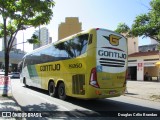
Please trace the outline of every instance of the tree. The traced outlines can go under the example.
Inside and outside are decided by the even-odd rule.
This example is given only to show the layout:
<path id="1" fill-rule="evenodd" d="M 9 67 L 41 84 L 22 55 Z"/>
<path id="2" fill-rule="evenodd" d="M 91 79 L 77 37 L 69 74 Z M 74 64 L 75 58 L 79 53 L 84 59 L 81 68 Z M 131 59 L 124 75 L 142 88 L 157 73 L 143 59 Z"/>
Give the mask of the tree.
<path id="1" fill-rule="evenodd" d="M 160 40 L 160 1 L 158 0 L 152 0 L 150 3 L 151 8 L 149 12 L 145 14 L 140 14 L 142 15 L 137 16 L 132 25 L 132 29 L 131 30 L 133 35 L 136 36 L 142 36 L 149 37 L 156 40 L 159 44 Z"/>
<path id="2" fill-rule="evenodd" d="M 152 0 L 150 3 L 151 9 L 149 9 L 149 12 L 145 14 L 141 14 L 136 17 L 132 25 L 130 31 L 128 28 L 128 32 L 129 36 L 135 37 L 140 36 L 149 37 L 155 39 L 159 44 L 160 42 L 160 0 Z M 120 26 L 118 26 L 116 30 L 117 32 L 122 33 L 123 33 L 123 30 L 119 29 L 122 27 Z"/>
<path id="3" fill-rule="evenodd" d="M 39 44 L 40 42 L 40 40 L 39 40 L 37 35 L 33 34 L 31 38 L 29 39 L 27 39 L 27 41 L 20 43 L 12 45 L 12 47 L 17 45 L 20 44 L 28 43 L 33 44 Z"/>
<path id="4" fill-rule="evenodd" d="M 116 30 L 115 31 L 115 32 L 120 33 L 126 34 L 125 37 L 129 37 L 130 35 L 129 36 L 130 30 L 130 28 L 128 27 L 129 26 L 124 23 L 119 23 Z"/>
<path id="5" fill-rule="evenodd" d="M 9 55 L 10 51 L 13 46 L 13 43 L 17 34 L 20 30 L 24 30 L 31 27 L 38 27 L 39 25 L 48 24 L 51 19 L 53 14 L 52 9 L 52 8 L 55 4 L 54 1 L 50 0 L 0 0 L 0 15 L 2 18 L 3 23 L 0 23 L 0 37 L 3 37 L 4 39 L 4 43 L 5 69 L 5 76 L 8 76 L 9 62 Z M 28 42 L 33 43 L 34 38 L 32 35 L 32 39 L 28 40 Z M 10 39 L 8 40 L 7 41 L 7 36 Z"/>

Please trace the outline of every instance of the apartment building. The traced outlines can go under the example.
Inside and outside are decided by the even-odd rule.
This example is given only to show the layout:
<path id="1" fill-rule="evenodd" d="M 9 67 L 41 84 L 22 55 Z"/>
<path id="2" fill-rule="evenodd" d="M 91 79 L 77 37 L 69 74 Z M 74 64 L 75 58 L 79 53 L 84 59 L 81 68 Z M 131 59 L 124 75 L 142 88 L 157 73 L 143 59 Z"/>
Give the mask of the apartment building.
<path id="1" fill-rule="evenodd" d="M 66 21 L 59 24 L 58 33 L 58 40 L 60 40 L 64 38 L 74 34 L 82 31 L 82 23 L 80 22 L 79 21 L 78 17 L 66 17 L 65 20 Z"/>

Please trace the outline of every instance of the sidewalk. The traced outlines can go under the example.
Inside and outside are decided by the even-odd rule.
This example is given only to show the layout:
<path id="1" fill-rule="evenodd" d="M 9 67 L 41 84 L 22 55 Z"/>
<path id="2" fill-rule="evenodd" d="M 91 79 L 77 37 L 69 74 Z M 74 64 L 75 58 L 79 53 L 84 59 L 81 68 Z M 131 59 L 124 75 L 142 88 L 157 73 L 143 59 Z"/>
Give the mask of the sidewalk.
<path id="1" fill-rule="evenodd" d="M 133 97 L 137 98 L 142 99 L 153 101 L 160 102 L 160 82 L 154 82 L 150 81 L 152 82 L 140 81 L 132 81 L 128 80 L 127 83 L 127 90 L 125 96 Z"/>
<path id="2" fill-rule="evenodd" d="M 18 118 L 12 118 L 11 116 L 11 112 L 16 112 L 21 111 L 21 109 L 17 102 L 16 101 L 13 97 L 13 96 L 4 97 L 0 96 L 0 119 L 15 120 Z"/>
<path id="3" fill-rule="evenodd" d="M 0 96 L 0 112 L 5 111 L 21 111 L 21 109 L 17 102 L 16 101 L 13 97 L 13 96 L 4 97 Z"/>
<path id="4" fill-rule="evenodd" d="M 20 107 L 14 98 L 12 94 L 12 89 L 11 80 L 7 78 L 7 79 L 3 76 L 0 76 L 0 120 L 2 117 L 6 119 L 10 119 L 10 117 L 9 117 L 11 113 L 11 112 L 20 111 L 21 111 L 21 108 Z M 7 96 L 3 96 L 1 95 L 6 94 L 7 92 Z M 6 79 L 6 81 L 4 80 Z"/>

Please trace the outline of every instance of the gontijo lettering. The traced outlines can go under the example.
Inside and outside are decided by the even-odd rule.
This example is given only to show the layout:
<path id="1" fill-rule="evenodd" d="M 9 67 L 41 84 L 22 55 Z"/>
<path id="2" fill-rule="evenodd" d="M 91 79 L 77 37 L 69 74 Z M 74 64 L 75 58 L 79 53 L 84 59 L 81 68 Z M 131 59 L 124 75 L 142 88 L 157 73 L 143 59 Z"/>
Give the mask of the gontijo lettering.
<path id="1" fill-rule="evenodd" d="M 104 56 L 108 57 L 121 58 L 126 59 L 127 57 L 128 56 L 124 53 L 113 52 L 109 51 L 99 50 L 98 53 L 99 56 Z"/>
<path id="2" fill-rule="evenodd" d="M 40 66 L 40 71 L 59 71 L 60 69 L 60 64 L 56 64 L 52 65 L 53 64 L 49 65 L 44 65 Z"/>

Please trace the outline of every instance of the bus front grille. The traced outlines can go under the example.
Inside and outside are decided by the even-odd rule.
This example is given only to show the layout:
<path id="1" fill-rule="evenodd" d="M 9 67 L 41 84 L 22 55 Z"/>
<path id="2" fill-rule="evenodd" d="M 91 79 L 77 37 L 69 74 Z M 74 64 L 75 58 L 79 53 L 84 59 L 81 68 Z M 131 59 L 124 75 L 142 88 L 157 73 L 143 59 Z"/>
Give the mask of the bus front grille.
<path id="1" fill-rule="evenodd" d="M 72 78 L 72 92 L 73 94 L 77 94 L 84 95 L 85 93 L 85 91 L 83 87 L 85 84 L 85 75 L 83 74 L 75 74 L 77 75 L 73 75 Z"/>
<path id="2" fill-rule="evenodd" d="M 104 58 L 100 58 L 100 61 L 99 61 L 102 66 L 115 67 L 124 67 L 125 65 L 125 61 L 123 60 L 112 59 Z"/>

